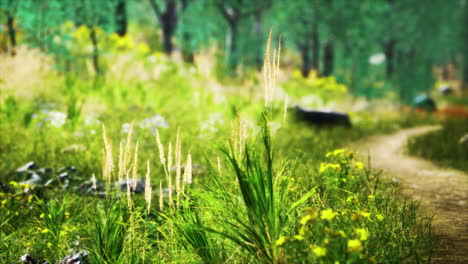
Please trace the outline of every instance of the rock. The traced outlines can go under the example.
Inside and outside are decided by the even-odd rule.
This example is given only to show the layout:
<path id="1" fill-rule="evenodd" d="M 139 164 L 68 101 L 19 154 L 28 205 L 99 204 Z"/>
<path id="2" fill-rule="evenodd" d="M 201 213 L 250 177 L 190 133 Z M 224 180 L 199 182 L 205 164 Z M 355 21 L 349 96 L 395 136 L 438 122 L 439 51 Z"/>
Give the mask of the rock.
<path id="1" fill-rule="evenodd" d="M 38 174 L 36 172 L 32 172 L 28 175 L 30 175 L 30 178 L 27 180 L 19 183 L 21 184 L 25 184 L 35 186 L 40 185 L 42 181 L 42 177 Z"/>
<path id="2" fill-rule="evenodd" d="M 416 96 L 413 100 L 413 106 L 416 108 L 424 110 L 433 112 L 437 110 L 437 107 L 435 101 L 430 97 L 426 95 L 422 94 L 423 95 Z"/>
<path id="3" fill-rule="evenodd" d="M 115 183 L 116 189 L 121 190 L 119 191 L 126 192 L 127 190 L 127 184 L 130 184 L 130 188 L 131 192 L 139 193 L 143 193 L 145 189 L 145 184 L 143 179 L 139 178 L 136 183 L 136 188 L 133 188 L 133 180 L 129 180 L 128 182 L 125 180 L 119 181 Z"/>
<path id="4" fill-rule="evenodd" d="M 19 263 L 26 264 L 36 264 L 38 263 L 30 254 L 26 254 L 22 256 L 21 256 L 19 260 Z"/>
<path id="5" fill-rule="evenodd" d="M 349 115 L 345 113 L 332 111 L 321 111 L 313 110 L 305 108 L 298 106 L 296 106 L 296 115 L 299 120 L 302 120 L 310 124 L 324 126 L 339 126 L 352 127 Z"/>
<path id="6" fill-rule="evenodd" d="M 57 171 L 57 173 L 61 174 L 59 173 L 70 172 L 76 172 L 76 167 L 74 166 L 69 166 L 61 168 Z"/>
<path id="7" fill-rule="evenodd" d="M 88 258 L 89 253 L 86 251 L 80 251 L 67 256 L 60 261 L 59 264 L 84 264 L 89 263 Z"/>
<path id="8" fill-rule="evenodd" d="M 69 173 L 68 172 L 64 172 L 58 175 L 58 176 L 60 180 L 62 180 L 69 177 Z"/>
<path id="9" fill-rule="evenodd" d="M 439 88 L 440 93 L 444 95 L 449 95 L 454 93 L 454 89 L 450 86 L 446 84 L 442 85 Z"/>
<path id="10" fill-rule="evenodd" d="M 41 168 L 36 171 L 36 172 L 41 175 L 43 176 L 48 175 L 54 174 L 53 173 L 54 170 L 51 168 Z"/>
<path id="11" fill-rule="evenodd" d="M 104 183 L 93 176 L 92 178 L 88 180 L 83 182 L 80 186 L 77 187 L 77 190 L 82 192 L 85 193 L 95 193 L 104 189 Z"/>
<path id="12" fill-rule="evenodd" d="M 31 161 L 27 163 L 16 170 L 16 172 L 20 173 L 27 172 L 29 170 L 35 169 L 36 165 L 33 161 Z"/>
<path id="13" fill-rule="evenodd" d="M 467 147 L 468 147 L 468 133 L 466 133 L 466 134 L 462 136 L 459 140 L 459 144 L 463 145 Z"/>

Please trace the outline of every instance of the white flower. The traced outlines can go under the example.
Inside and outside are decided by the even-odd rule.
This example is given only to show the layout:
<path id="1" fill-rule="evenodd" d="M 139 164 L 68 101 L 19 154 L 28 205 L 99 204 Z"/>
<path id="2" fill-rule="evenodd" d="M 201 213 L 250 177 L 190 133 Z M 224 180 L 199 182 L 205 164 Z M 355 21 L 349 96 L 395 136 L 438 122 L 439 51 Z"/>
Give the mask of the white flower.
<path id="1" fill-rule="evenodd" d="M 373 65 L 378 65 L 382 63 L 386 60 L 386 58 L 385 54 L 382 53 L 378 53 L 373 55 L 369 57 L 369 63 Z"/>
<path id="2" fill-rule="evenodd" d="M 218 130 L 218 126 L 222 125 L 224 124 L 223 115 L 220 113 L 213 113 L 209 115 L 208 119 L 202 122 L 201 125 L 201 131 L 205 132 L 216 133 Z"/>
<path id="3" fill-rule="evenodd" d="M 138 123 L 139 127 L 142 128 L 151 128 L 152 130 L 158 127 L 170 128 L 168 123 L 161 115 L 157 114 L 152 117 L 148 118 L 147 118 Z"/>
<path id="4" fill-rule="evenodd" d="M 84 124 L 86 126 L 98 126 L 102 123 L 101 122 L 98 118 L 98 115 L 94 114 L 90 114 L 85 117 Z"/>
<path id="5" fill-rule="evenodd" d="M 61 112 L 55 111 L 50 111 L 47 113 L 48 117 L 48 121 L 50 121 L 50 124 L 56 127 L 60 127 L 64 125 L 66 121 L 67 117 L 67 114 Z"/>
<path id="6" fill-rule="evenodd" d="M 129 130 L 130 130 L 131 124 L 129 123 L 125 123 L 122 125 L 121 132 L 127 134 L 128 134 Z"/>

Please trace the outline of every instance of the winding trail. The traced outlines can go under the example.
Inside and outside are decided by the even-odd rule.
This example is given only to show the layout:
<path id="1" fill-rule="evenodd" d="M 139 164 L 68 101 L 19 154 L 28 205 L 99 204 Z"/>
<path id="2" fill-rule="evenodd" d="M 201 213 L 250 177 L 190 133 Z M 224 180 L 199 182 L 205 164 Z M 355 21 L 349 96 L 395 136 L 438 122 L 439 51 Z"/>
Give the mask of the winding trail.
<path id="1" fill-rule="evenodd" d="M 370 155 L 372 168 L 381 169 L 385 178 L 397 178 L 400 182 L 400 193 L 407 198 L 421 201 L 421 208 L 430 215 L 435 215 L 433 223 L 433 233 L 440 239 L 440 244 L 436 246 L 436 251 L 431 263 L 468 264 L 468 175 L 464 172 L 439 167 L 429 161 L 405 155 L 404 150 L 408 138 L 440 129 L 440 126 L 426 126 L 401 130 L 395 134 L 371 137 L 350 146 L 351 149 L 356 149 L 364 161 Z"/>

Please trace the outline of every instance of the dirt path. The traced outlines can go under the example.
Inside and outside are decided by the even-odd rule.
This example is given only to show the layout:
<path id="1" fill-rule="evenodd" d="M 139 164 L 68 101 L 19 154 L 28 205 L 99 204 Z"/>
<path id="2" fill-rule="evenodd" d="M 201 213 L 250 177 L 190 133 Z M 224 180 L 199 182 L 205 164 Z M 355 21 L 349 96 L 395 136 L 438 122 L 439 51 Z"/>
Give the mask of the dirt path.
<path id="1" fill-rule="evenodd" d="M 401 192 L 405 197 L 421 201 L 421 207 L 431 214 L 435 214 L 433 229 L 435 235 L 441 239 L 433 258 L 433 263 L 468 263 L 468 175 L 463 172 L 441 168 L 428 161 L 404 155 L 404 147 L 409 137 L 415 136 L 439 129 L 439 126 L 426 126 L 402 130 L 394 134 L 374 137 L 369 138 L 350 147 L 356 149 L 364 161 L 370 153 L 372 167 L 376 169 L 382 169 L 385 177 L 398 179 L 401 183 Z"/>

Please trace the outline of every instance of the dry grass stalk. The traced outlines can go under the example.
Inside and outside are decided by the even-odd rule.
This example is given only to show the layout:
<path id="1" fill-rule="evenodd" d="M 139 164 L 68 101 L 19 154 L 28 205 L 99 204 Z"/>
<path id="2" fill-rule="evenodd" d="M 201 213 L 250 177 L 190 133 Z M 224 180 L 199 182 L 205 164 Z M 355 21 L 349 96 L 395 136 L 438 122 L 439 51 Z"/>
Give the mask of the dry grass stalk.
<path id="1" fill-rule="evenodd" d="M 94 173 L 93 173 L 91 178 L 92 186 L 93 191 L 97 191 L 97 183 L 96 178 Z"/>
<path id="2" fill-rule="evenodd" d="M 123 144 L 124 143 L 120 142 L 119 147 L 119 152 L 118 169 L 118 180 L 121 181 L 123 176 L 124 171 L 123 166 Z"/>
<path id="3" fill-rule="evenodd" d="M 265 106 L 268 106 L 271 102 L 271 98 L 270 98 L 272 86 L 271 88 L 272 75 L 270 56 L 271 50 L 270 52 L 271 44 L 271 40 L 272 30 L 270 29 L 269 35 L 268 37 L 266 49 L 264 59 L 263 75 L 264 79 L 264 86 Z"/>
<path id="4" fill-rule="evenodd" d="M 162 183 L 160 180 L 159 191 L 159 207 L 160 211 L 163 211 L 164 209 L 163 196 L 163 192 Z"/>
<path id="5" fill-rule="evenodd" d="M 192 161 L 190 152 L 189 151 L 187 158 L 186 164 L 184 172 L 184 182 L 187 184 L 191 184 L 192 182 Z"/>
<path id="6" fill-rule="evenodd" d="M 264 88 L 265 106 L 271 106 L 272 101 L 273 101 L 276 88 L 276 73 L 279 71 L 280 61 L 281 43 L 279 43 L 278 49 L 271 51 L 271 44 L 272 30 L 271 28 L 268 37 L 263 68 Z"/>
<path id="7" fill-rule="evenodd" d="M 136 143 L 134 157 L 134 161 L 132 175 L 132 184 L 133 190 L 136 190 L 138 177 L 137 173 L 138 151 L 139 142 L 137 141 Z"/>
<path id="8" fill-rule="evenodd" d="M 177 207 L 179 207 L 181 190 L 181 185 L 180 181 L 181 175 L 181 144 L 179 136 L 179 129 L 177 129 L 176 143 L 175 150 L 176 173 L 176 185 Z"/>
<path id="9" fill-rule="evenodd" d="M 165 167 L 166 161 L 165 156 L 164 147 L 161 142 L 158 130 L 156 128 L 156 140 L 158 148 L 160 161 Z"/>
<path id="10" fill-rule="evenodd" d="M 129 129 L 127 137 L 127 143 L 126 141 L 125 151 L 123 157 L 123 171 L 127 170 L 131 160 L 131 142 L 133 131 L 133 125 L 134 123 L 132 122 Z"/>
<path id="11" fill-rule="evenodd" d="M 148 159 L 147 161 L 147 168 L 145 184 L 145 198 L 147 206 L 147 212 L 149 215 L 150 211 L 152 195 L 152 191 L 150 175 L 150 163 Z"/>
<path id="12" fill-rule="evenodd" d="M 126 174 L 126 179 L 127 195 L 128 207 L 130 211 L 131 209 L 132 202 L 131 193 L 131 188 L 129 180 L 129 172 L 130 172 L 129 170 Z"/>
<path id="13" fill-rule="evenodd" d="M 170 169 L 172 165 L 172 144 L 173 143 L 169 142 L 168 149 L 168 161 L 166 171 L 167 175 L 169 192 L 168 196 L 169 202 L 169 204 L 172 208 L 173 203 L 172 188 L 172 178 Z"/>
<path id="14" fill-rule="evenodd" d="M 103 138 L 105 146 L 104 152 L 103 171 L 103 177 L 106 183 L 106 190 L 108 193 L 111 180 L 113 168 L 113 167 L 112 146 L 110 142 L 107 137 L 105 126 L 103 124 Z"/>

